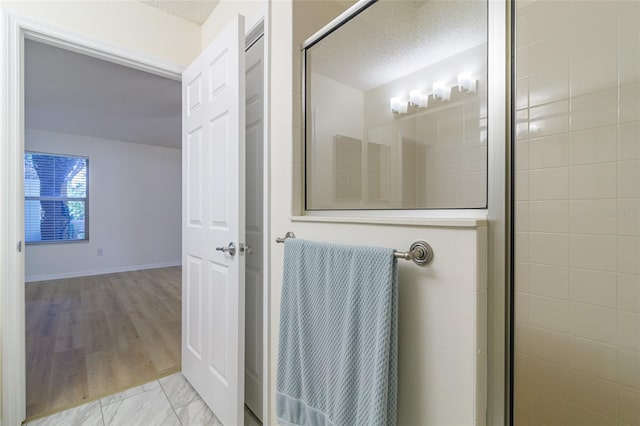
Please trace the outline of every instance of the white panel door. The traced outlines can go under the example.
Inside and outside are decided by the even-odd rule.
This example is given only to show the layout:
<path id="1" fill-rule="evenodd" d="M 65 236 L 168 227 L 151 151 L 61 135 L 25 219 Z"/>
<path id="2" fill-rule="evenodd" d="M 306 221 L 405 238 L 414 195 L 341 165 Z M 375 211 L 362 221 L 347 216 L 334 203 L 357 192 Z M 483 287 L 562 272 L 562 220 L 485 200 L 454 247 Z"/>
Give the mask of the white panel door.
<path id="1" fill-rule="evenodd" d="M 242 249 L 245 235 L 245 87 L 244 18 L 238 15 L 185 71 L 182 79 L 183 95 L 183 216 L 182 369 L 184 375 L 225 426 L 242 425 L 244 404 L 244 322 L 245 308 L 244 274 L 245 257 Z"/>
<path id="2" fill-rule="evenodd" d="M 246 141 L 247 159 L 246 204 L 246 238 L 253 251 L 246 259 L 246 305 L 245 348 L 245 403 L 258 418 L 262 421 L 263 375 L 263 240 L 264 236 L 263 215 L 263 154 L 264 150 L 263 125 L 264 96 L 263 83 L 263 57 L 264 41 L 262 37 L 246 51 Z"/>

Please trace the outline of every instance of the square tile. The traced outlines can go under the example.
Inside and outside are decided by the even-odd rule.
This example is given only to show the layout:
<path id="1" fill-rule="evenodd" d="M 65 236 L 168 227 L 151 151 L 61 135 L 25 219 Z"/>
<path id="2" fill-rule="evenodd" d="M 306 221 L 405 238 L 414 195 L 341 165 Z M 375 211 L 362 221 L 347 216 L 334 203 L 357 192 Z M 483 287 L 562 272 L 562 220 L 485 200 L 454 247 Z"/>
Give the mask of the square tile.
<path id="1" fill-rule="evenodd" d="M 546 38 L 564 33 L 568 19 L 569 8 L 567 1 L 535 1 L 531 6 L 526 9 L 526 13 L 521 13 L 521 10 L 518 11 L 518 35 L 517 40 L 519 47 L 538 42 Z M 545 31 L 540 31 L 541 26 L 545 28 Z"/>
<path id="2" fill-rule="evenodd" d="M 569 51 L 569 33 L 561 33 L 554 37 L 547 38 L 537 43 L 528 46 L 519 54 L 526 55 L 528 68 L 528 75 L 535 75 L 554 68 L 565 67 L 568 65 Z"/>
<path id="3" fill-rule="evenodd" d="M 614 88 L 606 90 L 571 98 L 571 130 L 581 130 L 598 127 L 613 125 L 617 123 L 618 113 L 618 88 Z"/>
<path id="4" fill-rule="evenodd" d="M 616 162 L 604 163 L 585 165 L 572 166 L 569 171 L 569 177 L 570 199 L 576 199 L 611 198 L 616 198 L 617 194 L 617 175 L 618 171 Z"/>
<path id="5" fill-rule="evenodd" d="M 616 384 L 593 376 L 571 371 L 569 378 L 571 390 L 571 401 L 576 404 L 584 408 L 587 408 L 601 415 L 615 418 L 617 415 L 618 390 Z"/>
<path id="6" fill-rule="evenodd" d="M 552 69 L 529 77 L 528 85 L 529 93 L 529 106 L 533 107 L 549 103 L 563 100 L 569 98 L 569 70 L 566 66 L 560 68 Z"/>
<path id="7" fill-rule="evenodd" d="M 563 366 L 534 358 L 528 358 L 528 365 L 529 384 L 536 389 L 563 399 L 568 400 L 570 396 L 569 375 L 569 369 Z"/>
<path id="8" fill-rule="evenodd" d="M 609 344 L 616 344 L 616 310 L 594 306 L 576 303 L 570 303 L 569 308 L 569 319 L 571 335 L 594 340 Z"/>
<path id="9" fill-rule="evenodd" d="M 580 131 L 572 132 L 570 138 L 570 159 L 572 165 L 594 163 L 611 162 L 617 160 L 617 147 L 618 143 L 617 136 L 617 126 L 608 126 L 599 128 Z"/>
<path id="10" fill-rule="evenodd" d="M 534 232 L 565 233 L 569 231 L 569 202 L 566 200 L 554 200 L 552 201 L 531 201 L 529 204 L 529 231 Z"/>
<path id="11" fill-rule="evenodd" d="M 615 24 L 609 28 L 600 24 L 599 31 L 595 32 L 589 27 L 584 27 L 571 32 L 570 69 L 571 97 L 573 97 L 616 87 L 618 82 L 617 39 L 617 29 Z"/>
<path id="12" fill-rule="evenodd" d="M 535 138 L 566 132 L 569 127 L 569 102 L 565 100 L 530 108 L 529 113 L 529 138 Z"/>
<path id="13" fill-rule="evenodd" d="M 617 274 L 614 272 L 607 272 L 572 268 L 570 271 L 570 300 L 572 301 L 615 309 L 617 306 Z"/>
<path id="14" fill-rule="evenodd" d="M 569 293 L 569 268 L 563 267 L 540 264 L 530 264 L 528 269 L 529 271 L 529 292 L 534 295 L 544 296 L 559 299 L 568 299 Z"/>
<path id="15" fill-rule="evenodd" d="M 529 144 L 529 169 L 536 169 L 567 166 L 569 163 L 569 138 L 567 132 L 555 135 L 530 139 Z"/>
<path id="16" fill-rule="evenodd" d="M 571 336 L 569 354 L 571 368 L 585 373 L 612 381 L 616 381 L 618 376 L 617 369 L 617 347 L 592 340 Z"/>
<path id="17" fill-rule="evenodd" d="M 569 167 L 560 167 L 558 168 L 533 170 L 529 172 L 529 200 L 563 200 L 568 198 L 569 192 Z"/>
<path id="18" fill-rule="evenodd" d="M 593 199 L 591 200 L 571 200 L 569 203 L 569 229 L 571 233 L 578 234 L 592 234 L 615 235 L 617 227 L 617 219 L 614 214 L 616 203 L 616 199 Z"/>
<path id="19" fill-rule="evenodd" d="M 535 296 L 531 295 L 529 298 L 529 321 L 531 325 L 547 329 L 566 333 L 569 329 L 569 305 L 567 301 L 553 298 Z"/>
<path id="20" fill-rule="evenodd" d="M 538 421 L 540 423 L 530 422 L 529 425 L 534 426 L 540 425 L 551 426 L 565 426 L 569 424 L 570 412 L 570 404 L 561 399 L 536 390 L 531 388 L 529 395 L 529 411 L 530 419 Z"/>
<path id="21" fill-rule="evenodd" d="M 568 266 L 569 262 L 569 237 L 565 234 L 553 234 L 529 233 L 529 256 L 530 262 L 541 264 L 561 266 Z"/>
<path id="22" fill-rule="evenodd" d="M 617 268 L 617 257 L 616 255 L 618 243 L 616 237 L 601 235 L 571 235 L 569 239 L 569 265 L 576 268 L 605 271 L 616 272 Z"/>
<path id="23" fill-rule="evenodd" d="M 520 348 L 525 350 L 524 352 L 538 358 L 566 366 L 569 366 L 569 355 L 570 353 L 569 338 L 568 334 L 533 326 L 523 328 L 526 330 L 524 335 L 517 329 L 516 336 L 523 336 L 523 340 Z"/>

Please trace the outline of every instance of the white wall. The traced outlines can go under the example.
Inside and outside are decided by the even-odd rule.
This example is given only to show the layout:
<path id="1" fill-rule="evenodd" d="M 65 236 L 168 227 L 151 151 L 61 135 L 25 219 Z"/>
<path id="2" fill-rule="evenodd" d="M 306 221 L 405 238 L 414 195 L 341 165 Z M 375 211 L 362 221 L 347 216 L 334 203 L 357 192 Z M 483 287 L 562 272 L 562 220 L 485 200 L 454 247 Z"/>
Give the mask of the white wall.
<path id="1" fill-rule="evenodd" d="M 200 26 L 168 14 L 158 9 L 133 0 L 110 1 L 82 0 L 66 1 L 12 1 L 0 0 L 0 8 L 11 13 L 47 23 L 70 32 L 84 36 L 172 63 L 187 66 L 200 51 Z"/>
<path id="2" fill-rule="evenodd" d="M 27 129 L 25 141 L 26 150 L 89 157 L 89 242 L 53 244 L 31 244 L 26 246 L 25 271 L 27 281 L 94 274 L 180 264 L 181 254 L 181 150 L 119 141 Z M 103 250 L 103 256 L 96 255 L 98 248 Z"/>

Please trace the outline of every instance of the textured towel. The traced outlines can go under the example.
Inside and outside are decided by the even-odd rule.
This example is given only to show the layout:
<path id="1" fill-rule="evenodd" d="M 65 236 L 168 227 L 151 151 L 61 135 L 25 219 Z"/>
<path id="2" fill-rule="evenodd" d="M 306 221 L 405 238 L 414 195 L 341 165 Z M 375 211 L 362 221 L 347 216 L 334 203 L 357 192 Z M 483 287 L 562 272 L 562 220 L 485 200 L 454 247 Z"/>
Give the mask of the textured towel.
<path id="1" fill-rule="evenodd" d="M 392 426 L 396 424 L 397 378 L 397 270 L 393 250 L 384 248 L 360 247 L 314 242 L 296 239 L 286 239 L 285 246 L 276 391 L 277 417 L 281 425 L 346 426 Z"/>

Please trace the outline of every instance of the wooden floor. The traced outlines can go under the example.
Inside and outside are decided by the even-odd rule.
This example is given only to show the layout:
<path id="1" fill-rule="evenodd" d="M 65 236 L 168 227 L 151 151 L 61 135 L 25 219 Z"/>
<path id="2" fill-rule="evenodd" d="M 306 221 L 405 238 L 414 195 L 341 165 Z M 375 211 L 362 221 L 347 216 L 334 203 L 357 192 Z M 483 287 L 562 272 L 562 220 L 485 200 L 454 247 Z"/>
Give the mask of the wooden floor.
<path id="1" fill-rule="evenodd" d="M 26 283 L 26 330 L 27 418 L 34 418 L 87 402 L 179 371 L 181 362 L 181 267 L 173 267 L 60 280 Z"/>

